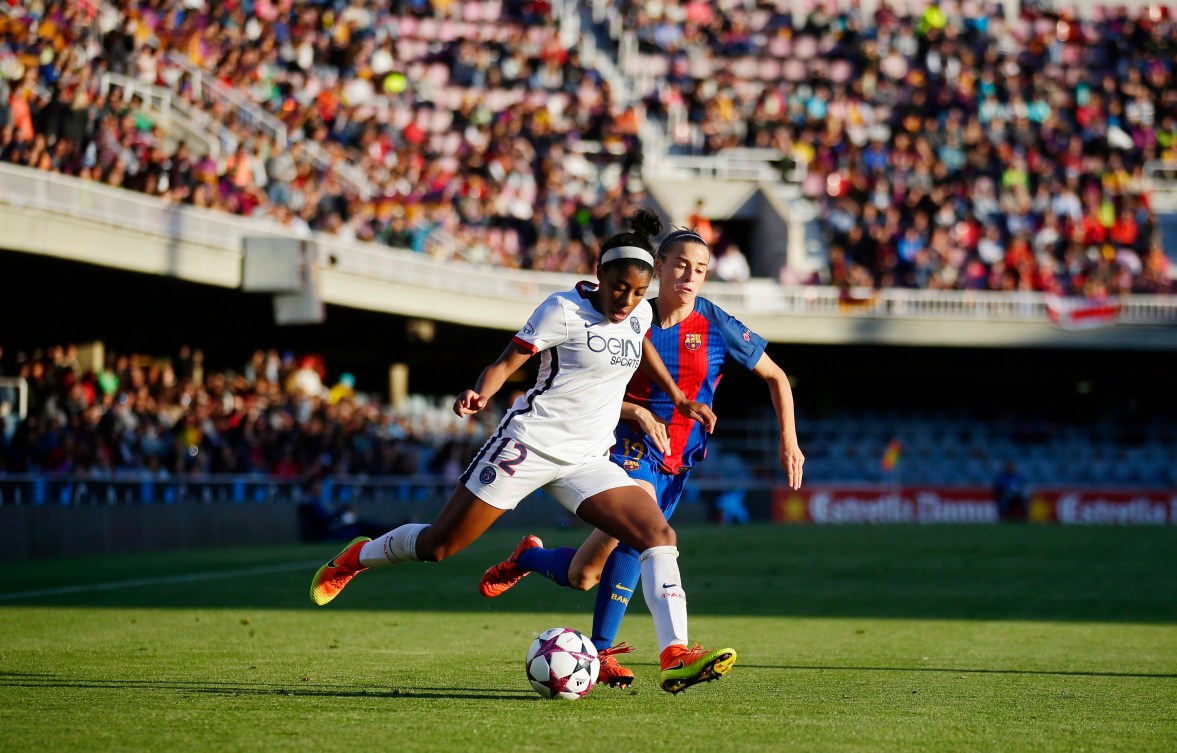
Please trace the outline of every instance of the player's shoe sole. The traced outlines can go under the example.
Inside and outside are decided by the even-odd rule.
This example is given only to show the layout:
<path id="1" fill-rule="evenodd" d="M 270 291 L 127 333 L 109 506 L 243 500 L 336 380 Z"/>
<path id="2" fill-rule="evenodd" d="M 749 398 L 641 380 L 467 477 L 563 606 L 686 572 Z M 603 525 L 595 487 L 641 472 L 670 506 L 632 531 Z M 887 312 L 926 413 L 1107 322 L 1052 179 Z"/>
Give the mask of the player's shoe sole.
<path id="1" fill-rule="evenodd" d="M 662 689 L 675 695 L 696 684 L 717 680 L 728 672 L 736 662 L 737 655 L 734 649 L 724 648 L 710 651 L 702 650 L 684 652 L 688 655 L 679 660 L 677 666 L 665 668 L 661 671 L 660 679 Z"/>
<path id="2" fill-rule="evenodd" d="M 544 546 L 540 538 L 533 535 L 527 535 L 521 541 L 508 559 L 488 569 L 480 580 L 479 591 L 485 598 L 495 598 L 510 589 L 530 572 L 520 572 L 516 565 L 518 559 L 522 553 L 529 549 Z"/>
<path id="3" fill-rule="evenodd" d="M 369 537 L 356 537 L 341 552 L 319 568 L 312 580 L 310 591 L 311 600 L 317 605 L 322 606 L 333 600 L 354 576 L 368 568 L 359 565 L 358 552 L 351 552 L 353 548 L 371 541 Z"/>

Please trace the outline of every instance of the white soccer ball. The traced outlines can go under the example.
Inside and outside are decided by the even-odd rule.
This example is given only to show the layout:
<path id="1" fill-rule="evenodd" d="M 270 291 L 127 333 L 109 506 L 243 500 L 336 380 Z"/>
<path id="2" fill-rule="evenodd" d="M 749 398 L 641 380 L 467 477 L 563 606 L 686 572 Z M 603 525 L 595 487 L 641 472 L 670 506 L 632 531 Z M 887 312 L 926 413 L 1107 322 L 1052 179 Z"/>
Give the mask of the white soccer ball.
<path id="1" fill-rule="evenodd" d="M 557 627 L 544 631 L 532 643 L 526 657 L 526 669 L 528 678 L 533 688 L 544 698 L 555 698 L 574 700 L 583 696 L 591 690 L 598 678 L 600 662 L 596 648 L 588 638 L 579 632 L 569 628 Z"/>

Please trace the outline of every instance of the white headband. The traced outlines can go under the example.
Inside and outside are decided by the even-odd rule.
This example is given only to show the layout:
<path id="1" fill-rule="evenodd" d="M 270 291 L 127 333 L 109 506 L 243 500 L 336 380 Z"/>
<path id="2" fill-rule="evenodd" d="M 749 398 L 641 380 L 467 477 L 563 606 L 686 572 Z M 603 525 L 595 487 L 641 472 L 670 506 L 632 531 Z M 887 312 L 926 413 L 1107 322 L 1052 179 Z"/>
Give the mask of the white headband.
<path id="1" fill-rule="evenodd" d="M 653 267 L 654 258 L 652 253 L 640 247 L 634 246 L 623 246 L 610 249 L 604 252 L 600 261 L 602 265 L 617 259 L 634 259 L 642 261 Z"/>

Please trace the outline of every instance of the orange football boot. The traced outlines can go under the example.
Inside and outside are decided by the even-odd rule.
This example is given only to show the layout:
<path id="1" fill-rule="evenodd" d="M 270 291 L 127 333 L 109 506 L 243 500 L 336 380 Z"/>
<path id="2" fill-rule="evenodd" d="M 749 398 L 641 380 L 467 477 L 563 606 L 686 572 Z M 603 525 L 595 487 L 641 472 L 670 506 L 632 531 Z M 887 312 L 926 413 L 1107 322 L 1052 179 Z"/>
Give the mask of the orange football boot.
<path id="1" fill-rule="evenodd" d="M 508 559 L 488 569 L 484 574 L 479 585 L 480 593 L 487 598 L 495 598 L 510 589 L 529 573 L 520 571 L 516 564 L 518 559 L 523 552 L 529 549 L 543 546 L 542 540 L 534 535 L 528 535 L 523 538 Z"/>

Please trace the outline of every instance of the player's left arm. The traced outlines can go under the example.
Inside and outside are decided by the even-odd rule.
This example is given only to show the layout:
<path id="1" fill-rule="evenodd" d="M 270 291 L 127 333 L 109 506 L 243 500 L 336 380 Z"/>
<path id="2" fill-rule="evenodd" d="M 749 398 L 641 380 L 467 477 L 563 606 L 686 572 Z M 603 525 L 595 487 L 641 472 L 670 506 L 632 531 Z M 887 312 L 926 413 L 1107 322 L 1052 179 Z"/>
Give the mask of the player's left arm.
<path id="1" fill-rule="evenodd" d="M 671 377 L 663 361 L 657 351 L 649 341 L 645 340 L 643 344 L 641 361 L 639 367 L 654 383 L 671 397 L 672 401 L 679 413 L 702 424 L 708 433 L 713 433 L 717 419 L 710 407 L 700 402 L 689 400 Z"/>
<path id="2" fill-rule="evenodd" d="M 764 352 L 753 369 L 754 373 L 765 381 L 768 386 L 778 423 L 780 440 L 779 451 L 779 461 L 787 473 L 789 486 L 793 489 L 798 489 L 802 481 L 804 457 L 799 447 L 796 429 L 794 402 L 790 384 L 785 372 Z"/>

